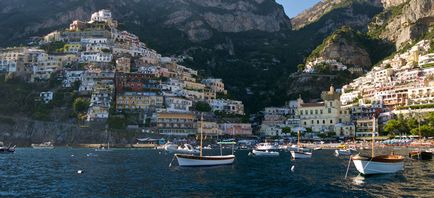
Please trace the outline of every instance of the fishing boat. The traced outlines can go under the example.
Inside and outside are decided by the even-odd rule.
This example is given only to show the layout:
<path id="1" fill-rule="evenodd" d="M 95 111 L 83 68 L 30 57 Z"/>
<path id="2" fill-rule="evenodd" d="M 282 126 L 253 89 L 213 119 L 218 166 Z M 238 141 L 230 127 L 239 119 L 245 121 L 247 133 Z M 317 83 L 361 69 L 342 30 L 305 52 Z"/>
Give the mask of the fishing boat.
<path id="1" fill-rule="evenodd" d="M 351 156 L 350 160 L 352 160 L 357 170 L 361 173 L 365 175 L 372 174 L 378 174 L 395 173 L 404 169 L 404 157 L 400 155 L 395 155 L 395 154 L 375 156 L 375 121 L 376 117 L 374 113 L 373 118 L 372 144 L 371 147 L 371 157 L 361 156 L 358 154 L 354 156 Z"/>
<path id="2" fill-rule="evenodd" d="M 31 146 L 35 149 L 53 149 L 54 147 L 53 143 L 51 142 L 43 142 L 45 143 L 37 144 L 31 144 Z"/>
<path id="3" fill-rule="evenodd" d="M 110 148 L 110 137 L 108 133 L 108 129 L 107 128 L 109 127 L 106 127 L 105 132 L 106 132 L 107 142 L 107 148 L 102 145 L 100 145 L 100 147 L 95 149 L 96 152 L 106 152 L 113 151 Z"/>
<path id="4" fill-rule="evenodd" d="M 178 145 L 170 142 L 168 142 L 162 146 L 161 149 L 164 150 L 168 151 L 169 152 L 173 152 L 177 150 L 178 149 Z"/>
<path id="5" fill-rule="evenodd" d="M 173 150 L 170 151 L 174 153 L 191 154 L 196 154 L 200 153 L 200 147 L 199 150 L 194 148 L 192 145 L 188 144 L 183 144 L 182 146 L 178 146 L 177 149 Z"/>
<path id="6" fill-rule="evenodd" d="M 189 154 L 175 154 L 175 156 L 178 162 L 179 166 L 190 166 L 194 167 L 201 166 L 208 166 L 227 165 L 231 164 L 234 162 L 235 156 L 233 153 L 234 148 L 233 150 L 232 148 L 232 154 L 230 155 L 222 155 L 222 149 L 221 151 L 221 155 L 219 156 L 203 156 L 203 115 L 201 116 L 200 129 L 200 155 L 198 156 L 193 155 Z M 233 148 L 235 143 L 236 142 L 227 142 L 226 144 L 232 143 Z M 220 147 L 221 147 L 223 143 L 220 143 Z"/>
<path id="7" fill-rule="evenodd" d="M 293 159 L 302 159 L 311 158 L 312 156 L 312 151 L 311 151 L 308 149 L 302 148 L 301 144 L 300 143 L 300 130 L 298 130 L 298 134 L 297 149 L 295 150 L 291 150 L 290 152 Z"/>
<path id="8" fill-rule="evenodd" d="M 266 151 L 258 150 L 254 150 L 256 149 L 252 150 L 252 154 L 256 156 L 279 156 L 279 152 L 275 151 L 271 151 L 265 150 Z"/>

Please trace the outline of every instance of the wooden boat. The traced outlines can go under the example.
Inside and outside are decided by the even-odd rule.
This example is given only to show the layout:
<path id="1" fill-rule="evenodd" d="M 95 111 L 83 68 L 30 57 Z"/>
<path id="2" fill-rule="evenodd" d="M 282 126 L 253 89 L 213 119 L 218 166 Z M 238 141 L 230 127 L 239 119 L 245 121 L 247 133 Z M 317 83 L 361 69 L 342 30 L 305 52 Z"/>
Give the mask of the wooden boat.
<path id="1" fill-rule="evenodd" d="M 376 117 L 374 113 L 373 118 L 373 124 L 371 152 L 371 157 L 360 156 L 359 154 L 355 155 L 350 158 L 353 162 L 357 170 L 361 173 L 366 175 L 371 174 L 378 174 L 395 173 L 404 169 L 404 157 L 400 155 L 395 155 L 395 154 L 375 156 L 374 147 L 375 149 L 375 121 Z"/>
<path id="2" fill-rule="evenodd" d="M 417 150 L 409 152 L 409 157 L 413 159 L 426 160 L 431 160 L 432 158 L 433 153 L 429 151 L 424 151 Z"/>
<path id="3" fill-rule="evenodd" d="M 394 173 L 403 170 L 404 157 L 400 155 L 395 155 L 391 154 L 393 155 L 384 155 L 372 157 L 365 157 L 358 155 L 354 156 L 351 158 L 357 170 L 361 173 L 366 175 L 369 174 L 377 174 Z"/>
<path id="4" fill-rule="evenodd" d="M 202 126 L 203 120 L 203 116 L 201 116 L 200 133 L 200 156 L 191 155 L 187 154 L 175 154 L 176 159 L 177 159 L 179 166 L 190 166 L 194 167 L 201 166 L 210 166 L 227 165 L 231 164 L 234 162 L 235 156 L 232 151 L 232 155 L 222 155 L 222 150 L 220 156 L 203 156 L 203 125 Z M 222 147 L 222 144 L 232 144 L 233 147 L 235 143 L 236 142 L 228 142 L 226 143 L 220 143 L 220 147 Z"/>
<path id="5" fill-rule="evenodd" d="M 291 150 L 290 152 L 293 159 L 304 159 L 311 158 L 312 156 L 312 152 L 308 149 L 302 148 L 301 144 L 300 143 L 300 130 L 298 130 L 298 136 L 297 149 L 295 150 Z"/>

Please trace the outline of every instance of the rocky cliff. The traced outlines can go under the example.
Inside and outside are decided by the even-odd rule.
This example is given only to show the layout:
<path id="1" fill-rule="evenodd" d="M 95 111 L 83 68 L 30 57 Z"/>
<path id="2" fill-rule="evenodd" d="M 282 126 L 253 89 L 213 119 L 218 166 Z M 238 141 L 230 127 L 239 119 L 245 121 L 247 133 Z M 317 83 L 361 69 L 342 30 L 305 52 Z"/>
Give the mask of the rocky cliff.
<path id="1" fill-rule="evenodd" d="M 386 10 L 375 17 L 374 18 L 369 26 L 369 31 L 371 35 L 394 43 L 398 49 L 401 48 L 410 42 L 419 39 L 434 23 L 434 0 L 417 0 L 401 1 L 397 0 L 395 1 L 388 1 L 388 6 Z"/>
<path id="2" fill-rule="evenodd" d="M 58 122 L 52 122 L 38 121 L 21 118 L 10 118 L 6 119 L 2 116 L 0 116 L 1 121 L 0 124 L 0 142 L 16 144 L 18 146 L 29 146 L 33 143 L 40 143 L 48 141 L 54 142 L 57 145 L 95 144 L 107 143 L 107 135 L 104 129 L 104 123 L 96 123 L 83 125 Z M 113 144 L 123 144 L 134 143 L 136 142 L 135 138 L 140 137 L 138 132 L 124 130 L 119 132 L 113 131 L 110 132 L 110 142 Z M 9 122 L 4 122 L 6 120 Z"/>
<path id="3" fill-rule="evenodd" d="M 362 33 L 353 31 L 350 27 L 343 27 L 335 32 L 324 40 L 324 42 L 314 50 L 307 60 L 311 61 L 318 58 L 335 60 L 345 65 L 350 66 L 359 66 L 368 69 L 372 66 L 372 62 L 369 54 L 366 48 L 366 44 L 363 37 Z"/>
<path id="4" fill-rule="evenodd" d="M 319 20 L 323 17 L 329 13 L 333 11 L 337 11 L 343 13 L 342 17 L 343 17 L 338 26 L 344 25 L 355 26 L 364 26 L 369 22 L 371 17 L 369 13 L 361 11 L 359 7 L 355 7 L 356 3 L 358 5 L 370 6 L 379 8 L 382 4 L 377 0 L 360 0 L 356 1 L 352 0 L 323 0 L 311 8 L 306 10 L 300 14 L 290 20 L 292 24 L 294 30 L 300 29 L 310 24 Z M 329 26 L 339 21 L 329 21 Z"/>

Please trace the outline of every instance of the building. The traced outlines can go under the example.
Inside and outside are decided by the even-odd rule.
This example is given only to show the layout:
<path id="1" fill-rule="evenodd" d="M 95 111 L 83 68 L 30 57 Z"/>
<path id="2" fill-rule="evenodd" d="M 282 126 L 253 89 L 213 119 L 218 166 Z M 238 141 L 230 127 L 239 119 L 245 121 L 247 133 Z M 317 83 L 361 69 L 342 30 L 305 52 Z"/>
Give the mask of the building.
<path id="1" fill-rule="evenodd" d="M 225 99 L 216 99 L 212 100 L 209 100 L 209 104 L 211 107 L 213 112 L 214 111 L 218 111 L 223 113 L 232 114 L 244 115 L 244 106 L 242 102 L 240 101 Z"/>
<path id="2" fill-rule="evenodd" d="M 222 123 L 224 124 L 219 124 L 220 128 L 221 129 L 223 134 L 235 136 L 251 136 L 252 134 L 252 129 L 251 124 L 247 123 Z"/>
<path id="3" fill-rule="evenodd" d="M 53 100 L 54 93 L 51 91 L 47 91 L 49 92 L 41 92 L 40 94 L 40 98 L 42 101 L 43 102 L 46 104 Z"/>
<path id="4" fill-rule="evenodd" d="M 157 94 L 153 92 L 126 92 L 118 94 L 117 93 L 116 100 L 116 110 L 119 111 L 124 111 L 122 110 L 131 111 L 147 111 L 151 110 L 155 111 L 155 109 L 164 107 L 163 106 L 163 96 Z"/>
<path id="5" fill-rule="evenodd" d="M 107 22 L 111 20 L 112 20 L 112 15 L 110 10 L 106 10 L 105 9 L 101 10 L 92 14 L 91 17 L 91 21 L 98 22 Z"/>
<path id="6" fill-rule="evenodd" d="M 85 51 L 87 52 L 82 52 L 80 57 L 80 61 L 83 62 L 105 62 L 107 63 L 112 61 L 112 55 L 111 53 L 99 52 L 89 52 Z"/>
<path id="7" fill-rule="evenodd" d="M 200 136 L 201 124 L 202 126 L 202 132 L 205 137 L 216 137 L 223 134 L 222 130 L 220 129 L 218 124 L 216 122 L 206 121 L 198 121 L 197 126 L 197 135 Z"/>
<path id="8" fill-rule="evenodd" d="M 189 112 L 193 105 L 193 103 L 191 100 L 178 97 L 165 97 L 165 100 L 164 98 L 166 109 L 169 111 L 174 111 Z"/>
<path id="9" fill-rule="evenodd" d="M 206 85 L 206 86 L 212 90 L 217 93 L 222 93 L 226 94 L 228 92 L 225 89 L 224 84 L 222 80 L 223 79 L 208 78 L 203 80 L 202 79 L 202 83 Z"/>
<path id="10" fill-rule="evenodd" d="M 131 65 L 131 59 L 129 58 L 123 57 L 116 59 L 116 72 L 129 73 L 130 73 Z"/>
<path id="11" fill-rule="evenodd" d="M 342 108 L 340 100 L 340 93 L 336 92 L 333 86 L 331 86 L 329 91 L 322 92 L 321 97 L 323 100 L 323 102 L 309 103 L 305 103 L 300 97 L 299 104 L 297 114 L 300 118 L 301 126 L 305 128 L 310 128 L 314 132 L 336 132 L 335 124 L 350 124 L 350 109 Z"/>
<path id="12" fill-rule="evenodd" d="M 157 112 L 156 121 L 157 125 L 157 129 L 160 134 L 177 136 L 181 136 L 196 135 L 197 132 L 196 117 L 195 115 L 191 113 L 169 112 Z"/>

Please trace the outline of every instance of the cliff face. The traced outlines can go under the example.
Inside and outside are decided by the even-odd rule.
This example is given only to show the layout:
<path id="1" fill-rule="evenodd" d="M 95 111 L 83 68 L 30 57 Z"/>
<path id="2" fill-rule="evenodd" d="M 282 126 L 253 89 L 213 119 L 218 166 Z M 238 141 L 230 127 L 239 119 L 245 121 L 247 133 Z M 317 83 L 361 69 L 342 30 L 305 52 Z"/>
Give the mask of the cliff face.
<path id="1" fill-rule="evenodd" d="M 376 7 L 381 7 L 381 4 L 379 0 L 363 0 L 359 1 L 349 0 L 323 0 L 311 8 L 306 10 L 300 14 L 290 20 L 294 29 L 297 30 L 302 28 L 312 23 L 317 21 L 328 13 L 334 10 L 340 9 L 343 14 L 341 19 L 342 25 L 357 26 L 363 26 L 369 23 L 371 16 L 367 13 L 357 9 L 354 9 L 353 4 L 357 4 L 368 5 Z"/>
<path id="2" fill-rule="evenodd" d="M 326 59 L 331 60 L 335 60 L 345 65 L 350 66 L 360 66 L 365 68 L 369 68 L 372 64 L 369 53 L 364 47 L 363 39 L 361 33 L 354 32 L 352 29 L 346 27 L 339 30 L 335 32 L 324 40 L 324 42 L 318 47 L 313 52 L 309 57 L 308 60 L 312 60 L 318 58 Z"/>
<path id="3" fill-rule="evenodd" d="M 419 0 L 401 1 L 395 0 L 397 1 L 389 1 L 388 7 L 386 10 L 375 17 L 369 27 L 371 34 L 394 43 L 398 49 L 404 46 L 409 42 L 418 38 L 428 31 L 430 25 L 434 24 L 434 0 Z"/>
<path id="4" fill-rule="evenodd" d="M 143 25 L 162 26 L 166 28 L 175 28 L 185 33 L 191 41 L 201 41 L 210 39 L 213 35 L 213 31 L 222 32 L 241 32 L 255 30 L 269 32 L 275 32 L 285 28 L 290 28 L 290 23 L 289 18 L 285 15 L 282 7 L 273 1 L 257 0 L 239 0 L 235 1 L 213 0 L 137 0 L 133 1 L 127 0 L 67 0 L 63 1 L 51 0 L 43 0 L 40 2 L 36 2 L 29 0 L 17 0 L 13 1 L 0 1 L 0 16 L 11 19 L 9 21 L 1 20 L 0 26 L 4 31 L 5 38 L 11 36 L 12 39 L 19 39 L 23 37 L 37 35 L 47 30 L 67 25 L 74 19 L 86 20 L 93 11 L 104 8 L 108 8 L 112 10 L 116 18 L 120 20 L 132 22 L 138 25 Z M 13 24 L 19 24 L 23 26 L 19 31 L 13 31 L 17 29 L 7 28 L 7 25 L 17 26 Z"/>

